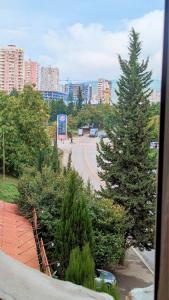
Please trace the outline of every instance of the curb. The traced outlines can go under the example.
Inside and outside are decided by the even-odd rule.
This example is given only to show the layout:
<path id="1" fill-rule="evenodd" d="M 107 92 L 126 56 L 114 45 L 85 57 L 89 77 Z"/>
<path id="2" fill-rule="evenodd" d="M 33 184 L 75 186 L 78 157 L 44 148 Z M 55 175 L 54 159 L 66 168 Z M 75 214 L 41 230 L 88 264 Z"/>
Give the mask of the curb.
<path id="1" fill-rule="evenodd" d="M 147 268 L 151 273 L 153 275 L 154 275 L 154 271 L 152 269 L 148 264 L 141 254 L 133 247 L 131 247 L 131 248 L 140 259 L 142 262 Z"/>

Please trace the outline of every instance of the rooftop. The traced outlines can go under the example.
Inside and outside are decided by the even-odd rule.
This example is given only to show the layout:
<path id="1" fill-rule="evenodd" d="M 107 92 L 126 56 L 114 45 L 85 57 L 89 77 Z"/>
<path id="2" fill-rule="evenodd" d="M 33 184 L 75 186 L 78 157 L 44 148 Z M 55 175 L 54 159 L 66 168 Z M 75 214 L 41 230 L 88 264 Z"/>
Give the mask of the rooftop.
<path id="1" fill-rule="evenodd" d="M 0 200 L 0 249 L 7 254 L 19 261 L 35 269 L 39 270 L 38 256 L 37 253 L 35 240 L 31 223 L 24 217 L 20 215 L 16 204 L 7 203 Z"/>

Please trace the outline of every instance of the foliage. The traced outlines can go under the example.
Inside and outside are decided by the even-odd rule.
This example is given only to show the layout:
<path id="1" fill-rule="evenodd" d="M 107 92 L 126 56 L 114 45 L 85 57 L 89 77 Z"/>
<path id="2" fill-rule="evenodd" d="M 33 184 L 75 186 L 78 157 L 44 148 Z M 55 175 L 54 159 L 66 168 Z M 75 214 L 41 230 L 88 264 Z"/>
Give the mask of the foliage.
<path id="1" fill-rule="evenodd" d="M 81 250 L 86 243 L 90 244 L 97 266 L 101 267 L 106 266 L 112 262 L 114 267 L 118 262 L 124 250 L 124 227 L 127 222 L 127 218 L 125 214 L 124 209 L 112 204 L 110 200 L 95 199 L 95 194 L 92 190 L 89 181 L 87 187 L 84 186 L 82 180 L 75 171 L 70 168 L 68 172 L 63 173 L 62 171 L 54 173 L 50 165 L 42 168 L 41 173 L 34 168 L 30 168 L 25 170 L 23 175 L 20 177 L 18 186 L 19 194 L 17 202 L 21 212 L 28 217 L 32 217 L 32 208 L 36 209 L 38 218 L 39 230 L 46 245 L 47 255 L 50 262 L 59 261 L 61 264 L 61 270 L 57 270 L 59 275 L 64 279 L 64 272 L 68 266 L 71 250 L 77 247 Z M 85 261 L 85 268 L 90 266 L 87 265 L 88 259 L 83 256 L 83 261 Z M 90 281 L 85 281 L 84 285 L 90 287 Z M 89 258 L 89 265 L 92 265 Z M 85 270 L 82 269 L 81 271 L 86 272 Z"/>
<path id="2" fill-rule="evenodd" d="M 74 116 L 78 113 L 77 112 L 74 102 L 73 95 L 70 94 L 68 97 L 67 101 L 68 103 L 67 110 L 67 114 L 70 115 Z"/>
<path id="3" fill-rule="evenodd" d="M 160 102 L 156 102 L 158 103 L 151 103 L 149 110 L 149 112 L 150 118 L 158 115 L 159 117 L 160 113 Z"/>
<path id="4" fill-rule="evenodd" d="M 25 166 L 33 165 L 37 163 L 39 152 L 39 150 L 49 148 L 49 141 L 47 133 L 45 127 L 45 123 L 47 119 L 47 114 L 48 110 L 46 105 L 43 100 L 40 93 L 34 90 L 30 87 L 26 87 L 17 97 L 8 96 L 1 93 L 0 96 L 0 137 L 4 131 L 5 143 L 6 171 L 10 174 L 17 175 L 21 174 Z M 0 169 L 2 169 L 2 143 L 0 143 Z"/>
<path id="5" fill-rule="evenodd" d="M 59 173 L 61 170 L 60 156 L 57 145 L 55 144 L 53 148 L 53 152 L 52 152 L 50 164 L 51 168 L 55 173 Z"/>
<path id="6" fill-rule="evenodd" d="M 91 255 L 90 248 L 88 244 L 86 244 L 82 249 L 81 251 L 79 247 L 74 248 L 72 251 L 71 250 L 69 264 L 67 270 L 66 269 L 65 279 L 79 285 L 81 285 L 91 289 L 95 289 L 95 279 L 94 281 L 95 273 L 95 265 L 93 259 Z"/>
<path id="7" fill-rule="evenodd" d="M 17 200 L 17 203 L 22 213 L 29 217 L 32 212 L 32 208 L 35 208 L 39 217 L 41 224 L 45 225 L 47 228 L 53 232 L 55 230 L 53 227 L 54 224 L 60 216 L 60 211 L 63 197 L 65 190 L 65 180 L 62 174 L 58 174 L 58 176 L 52 171 L 50 167 L 44 167 L 41 173 L 34 169 L 29 169 L 25 170 L 24 175 L 21 176 L 18 183 L 19 196 Z"/>
<path id="8" fill-rule="evenodd" d="M 94 279 L 95 277 L 95 266 L 93 258 L 92 258 L 89 245 L 85 245 L 82 250 L 82 251 L 77 247 L 72 250 L 70 256 L 69 264 L 67 269 L 65 279 L 79 285 L 81 285 L 91 289 L 100 292 L 106 293 L 114 297 L 115 300 L 120 300 L 120 295 L 117 286 L 111 286 L 113 285 L 107 286 L 103 281 L 100 287 L 96 287 L 96 284 Z"/>
<path id="9" fill-rule="evenodd" d="M 79 111 L 83 108 L 82 107 L 84 101 L 82 93 L 82 90 L 79 86 L 78 92 L 76 106 L 77 111 Z"/>
<path id="10" fill-rule="evenodd" d="M 123 208 L 118 205 L 113 204 L 110 199 L 96 199 L 92 205 L 92 220 L 94 240 L 93 245 L 93 251 L 95 263 L 97 267 L 102 268 L 108 267 L 111 263 L 115 267 L 118 263 L 120 259 L 124 254 L 125 244 L 125 233 L 127 228 L 129 228 L 128 218 Z"/>
<path id="11" fill-rule="evenodd" d="M 113 106 L 111 106 L 107 104 L 108 105 L 104 105 L 104 109 L 103 122 L 103 126 L 102 126 L 105 130 L 109 130 L 109 128 L 112 128 L 115 124 L 115 114 L 116 112 L 114 104 Z"/>
<path id="12" fill-rule="evenodd" d="M 0 200 L 11 203 L 15 202 L 15 199 L 18 195 L 17 183 L 17 179 L 12 177 L 6 176 L 4 181 L 1 174 L 0 179 Z"/>
<path id="13" fill-rule="evenodd" d="M 80 127 L 86 125 L 88 125 L 100 128 L 106 127 L 109 123 L 110 121 L 110 117 L 112 116 L 114 109 L 114 107 L 106 104 L 102 104 L 94 105 L 86 104 L 88 105 L 83 106 L 77 117 L 78 121 L 78 126 Z"/>
<path id="14" fill-rule="evenodd" d="M 119 61 L 122 72 L 121 77 L 118 82 L 118 88 L 116 92 L 118 97 L 118 104 L 115 106 L 114 123 L 107 133 L 110 142 L 101 141 L 98 149 L 100 154 L 97 158 L 99 167 L 102 169 L 100 175 L 103 181 L 107 184 L 101 191 L 102 196 L 113 199 L 114 203 L 123 205 L 131 219 L 131 228 L 126 231 L 126 238 L 131 236 L 133 245 L 141 248 L 150 249 L 153 247 L 154 237 L 154 228 L 155 222 L 154 218 L 155 204 L 155 178 L 149 157 L 151 136 L 149 128 L 149 96 L 151 93 L 150 85 L 151 81 L 151 72 L 147 71 L 148 60 L 139 62 L 139 56 L 141 52 L 141 46 L 138 35 L 133 28 L 130 34 L 129 55 L 129 60 L 123 60 L 119 55 Z"/>
<path id="15" fill-rule="evenodd" d="M 15 96 L 16 97 L 20 94 L 18 92 L 14 87 L 13 90 L 10 92 L 10 96 Z"/>
<path id="16" fill-rule="evenodd" d="M 58 114 L 62 114 L 67 113 L 67 107 L 63 100 L 64 99 L 61 99 L 57 100 L 52 100 L 50 103 L 50 119 L 48 120 L 53 121 L 57 121 L 57 116 Z"/>
<path id="17" fill-rule="evenodd" d="M 55 121 L 53 122 L 48 122 L 47 128 L 47 132 L 51 140 L 55 141 L 56 139 L 57 124 L 57 122 Z"/>
<path id="18" fill-rule="evenodd" d="M 72 159 L 72 153 L 70 150 L 68 157 L 67 170 L 68 171 L 72 170 L 71 169 Z"/>
<path id="19" fill-rule="evenodd" d="M 154 141 L 158 141 L 159 137 L 159 133 L 160 117 L 160 102 L 156 102 L 158 103 L 151 103 L 149 109 L 149 129 L 151 132 L 151 140 Z"/>
<path id="20" fill-rule="evenodd" d="M 66 191 L 62 205 L 61 217 L 56 230 L 55 243 L 56 241 L 56 252 L 58 256 L 58 260 L 59 260 L 61 264 L 62 274 L 63 275 L 68 265 L 71 250 L 78 246 L 81 250 L 85 243 L 89 243 L 92 244 L 92 227 L 89 212 L 85 195 L 83 188 L 83 184 L 81 179 L 75 171 L 72 171 L 68 173 L 67 191 Z"/>
<path id="21" fill-rule="evenodd" d="M 151 140 L 154 141 L 158 141 L 159 139 L 159 131 L 160 121 L 160 117 L 159 115 L 155 115 L 151 117 L 149 122 L 149 126 L 151 131 Z"/>
<path id="22" fill-rule="evenodd" d="M 74 134 L 72 133 L 77 133 L 78 123 L 77 117 L 75 116 L 69 115 L 68 118 L 68 126 L 67 131 L 68 137 L 70 137 Z"/>
<path id="23" fill-rule="evenodd" d="M 120 300 L 120 294 L 117 286 L 112 286 L 114 285 L 107 286 L 103 281 L 100 287 L 97 287 L 97 291 L 100 292 L 106 293 L 114 297 L 115 300 Z"/>

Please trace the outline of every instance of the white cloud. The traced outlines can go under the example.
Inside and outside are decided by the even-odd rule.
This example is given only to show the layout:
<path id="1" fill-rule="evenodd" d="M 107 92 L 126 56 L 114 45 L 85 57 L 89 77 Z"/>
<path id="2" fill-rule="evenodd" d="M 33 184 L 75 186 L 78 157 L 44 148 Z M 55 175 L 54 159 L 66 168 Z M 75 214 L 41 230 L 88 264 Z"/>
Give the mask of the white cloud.
<path id="1" fill-rule="evenodd" d="M 62 77 L 82 80 L 87 79 L 97 79 L 98 77 L 115 78 L 118 76 L 120 71 L 118 63 L 117 54 L 127 57 L 128 49 L 127 50 L 129 30 L 133 27 L 140 33 L 143 49 L 143 56 L 145 57 L 150 56 L 150 67 L 153 71 L 153 77 L 156 78 L 160 76 L 161 68 L 162 39 L 163 21 L 163 12 L 158 10 L 149 13 L 138 19 L 125 22 L 125 30 L 117 32 L 106 31 L 101 24 L 95 24 L 84 25 L 80 23 L 77 23 L 63 30 L 50 30 L 42 36 L 43 50 L 45 52 L 40 55 L 39 60 L 43 65 L 43 56 L 48 57 L 48 60 L 44 59 L 44 64 L 48 64 L 49 60 L 52 64 L 58 65 Z"/>

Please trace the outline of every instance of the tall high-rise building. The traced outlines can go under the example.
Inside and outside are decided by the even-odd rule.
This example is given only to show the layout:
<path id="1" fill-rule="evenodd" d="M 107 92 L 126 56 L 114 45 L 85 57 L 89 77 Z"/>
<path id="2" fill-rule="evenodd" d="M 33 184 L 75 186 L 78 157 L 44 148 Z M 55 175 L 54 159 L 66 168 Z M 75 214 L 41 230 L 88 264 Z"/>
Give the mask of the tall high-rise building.
<path id="1" fill-rule="evenodd" d="M 15 90 L 20 91 L 23 89 L 24 83 L 24 53 L 22 49 L 18 48 L 14 45 L 8 45 L 8 46 L 0 48 L 0 90 L 5 92 L 9 94 L 13 89 L 17 89 Z"/>
<path id="2" fill-rule="evenodd" d="M 111 81 L 104 79 L 99 79 L 98 82 L 98 98 L 99 102 L 105 103 L 106 104 L 110 104 L 111 102 L 111 93 L 112 85 Z"/>
<path id="3" fill-rule="evenodd" d="M 24 66 L 24 84 L 27 85 L 34 85 L 36 90 L 37 89 L 38 89 L 39 72 L 39 66 L 37 62 L 35 61 L 34 61 L 28 60 L 30 61 L 25 61 Z"/>
<path id="4" fill-rule="evenodd" d="M 55 67 L 51 67 L 52 66 L 48 67 L 42 67 L 41 70 L 41 85 L 40 87 L 42 91 L 59 91 L 59 69 Z"/>

